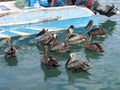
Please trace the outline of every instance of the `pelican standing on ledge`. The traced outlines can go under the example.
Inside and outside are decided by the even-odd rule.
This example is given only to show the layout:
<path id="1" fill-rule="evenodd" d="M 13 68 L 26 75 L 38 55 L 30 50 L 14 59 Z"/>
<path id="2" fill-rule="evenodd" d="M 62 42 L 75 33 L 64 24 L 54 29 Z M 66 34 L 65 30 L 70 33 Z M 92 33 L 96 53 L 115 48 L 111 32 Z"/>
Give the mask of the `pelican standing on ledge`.
<path id="1" fill-rule="evenodd" d="M 101 28 L 97 28 L 93 29 L 92 28 L 94 21 L 92 20 L 91 19 L 87 25 L 86 25 L 85 29 L 86 29 L 90 30 L 88 32 L 89 37 L 92 33 L 92 36 L 103 37 L 107 36 L 106 35 L 106 31 L 105 30 Z"/>
<path id="2" fill-rule="evenodd" d="M 15 57 L 16 55 L 16 49 L 11 43 L 11 39 L 9 37 L 7 40 L 8 46 L 5 50 L 5 56 L 6 58 Z"/>
<path id="3" fill-rule="evenodd" d="M 92 34 L 90 34 L 90 36 L 88 38 L 87 42 L 84 46 L 85 48 L 91 51 L 98 52 L 104 52 L 103 48 L 102 47 L 99 43 L 91 43 Z"/>
<path id="4" fill-rule="evenodd" d="M 70 53 L 70 56 L 65 65 L 65 67 L 69 70 L 73 71 L 74 72 L 85 72 L 89 70 L 91 68 L 88 61 L 84 60 L 75 60 L 75 54 L 74 53 Z"/>
<path id="5" fill-rule="evenodd" d="M 57 61 L 55 57 L 49 56 L 48 55 L 48 46 L 44 46 L 44 55 L 41 61 L 41 63 L 47 66 L 52 67 L 56 67 L 60 66 Z"/>

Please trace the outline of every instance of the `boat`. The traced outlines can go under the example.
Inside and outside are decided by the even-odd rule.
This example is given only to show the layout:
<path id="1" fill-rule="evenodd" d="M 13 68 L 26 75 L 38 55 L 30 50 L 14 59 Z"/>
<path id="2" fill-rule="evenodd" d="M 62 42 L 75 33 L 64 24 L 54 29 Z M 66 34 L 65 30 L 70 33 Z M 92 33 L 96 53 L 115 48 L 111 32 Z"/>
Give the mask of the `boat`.
<path id="1" fill-rule="evenodd" d="M 15 10 L 9 11 L 11 10 L 5 11 L 0 12 L 0 38 L 14 37 L 18 36 L 33 35 L 38 33 L 44 28 L 48 28 L 50 32 L 51 31 L 59 31 L 64 30 L 70 26 L 70 25 L 74 25 L 75 27 L 76 28 L 83 27 L 90 21 L 88 20 L 92 20 L 94 21 L 94 25 L 97 25 L 98 23 L 98 18 L 92 11 L 85 7 L 72 5 L 63 5 L 65 6 L 51 7 L 47 7 L 41 6 L 38 8 L 30 8 L 32 7 L 22 9 L 20 10 Z"/>

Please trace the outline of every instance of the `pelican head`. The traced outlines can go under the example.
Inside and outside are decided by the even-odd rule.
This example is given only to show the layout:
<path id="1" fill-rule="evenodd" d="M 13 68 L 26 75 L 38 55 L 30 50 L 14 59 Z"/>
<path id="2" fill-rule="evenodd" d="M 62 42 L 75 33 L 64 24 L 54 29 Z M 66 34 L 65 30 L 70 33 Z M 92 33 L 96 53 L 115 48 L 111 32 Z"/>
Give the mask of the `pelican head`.
<path id="1" fill-rule="evenodd" d="M 74 25 L 72 25 L 68 28 L 74 29 L 75 28 Z"/>
<path id="2" fill-rule="evenodd" d="M 68 33 L 72 34 L 73 31 L 75 27 L 72 25 L 68 28 Z"/>
<path id="3" fill-rule="evenodd" d="M 72 25 L 68 27 L 70 28 L 66 29 L 65 34 L 65 35 L 69 37 L 71 35 L 69 34 L 73 34 L 72 33 L 75 28 L 74 25 Z"/>
<path id="4" fill-rule="evenodd" d="M 58 37 L 57 34 L 52 34 L 50 41 L 46 44 L 49 45 L 50 45 L 55 43 Z"/>
<path id="5" fill-rule="evenodd" d="M 74 53 L 70 53 L 70 56 L 71 58 L 75 58 L 75 54 Z"/>
<path id="6" fill-rule="evenodd" d="M 69 62 L 69 63 L 75 60 L 75 54 L 74 53 L 70 53 L 70 58 L 71 58 Z"/>
<path id="7" fill-rule="evenodd" d="M 54 39 L 58 37 L 57 34 L 52 34 L 52 38 Z"/>

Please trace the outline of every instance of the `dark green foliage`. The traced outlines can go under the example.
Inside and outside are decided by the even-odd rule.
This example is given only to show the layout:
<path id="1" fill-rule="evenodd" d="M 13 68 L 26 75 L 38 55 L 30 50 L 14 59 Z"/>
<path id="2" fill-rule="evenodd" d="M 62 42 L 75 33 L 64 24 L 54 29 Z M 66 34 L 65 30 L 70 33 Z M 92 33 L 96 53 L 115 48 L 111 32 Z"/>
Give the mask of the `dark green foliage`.
<path id="1" fill-rule="evenodd" d="M 24 0 L 16 0 L 15 6 L 21 9 L 28 6 L 28 3 Z"/>

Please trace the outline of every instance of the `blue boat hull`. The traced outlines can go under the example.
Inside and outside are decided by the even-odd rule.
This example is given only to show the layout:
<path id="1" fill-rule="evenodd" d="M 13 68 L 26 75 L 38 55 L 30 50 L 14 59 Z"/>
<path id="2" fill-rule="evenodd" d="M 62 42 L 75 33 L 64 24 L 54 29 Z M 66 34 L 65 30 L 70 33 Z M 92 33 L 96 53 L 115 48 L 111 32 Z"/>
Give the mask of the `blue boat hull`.
<path id="1" fill-rule="evenodd" d="M 44 28 L 48 28 L 50 32 L 51 31 L 59 31 L 64 30 L 70 26 L 70 25 L 74 25 L 75 27 L 76 28 L 83 27 L 92 19 L 94 21 L 94 25 L 97 25 L 98 23 L 98 19 L 96 15 L 86 8 L 74 6 L 70 7 L 64 7 L 56 8 L 58 7 L 52 8 L 38 9 L 37 11 L 33 10 L 28 10 L 27 12 L 17 13 L 12 14 L 1 17 L 0 18 L 0 38 L 12 37 L 19 36 L 31 35 L 36 34 L 42 30 Z"/>

